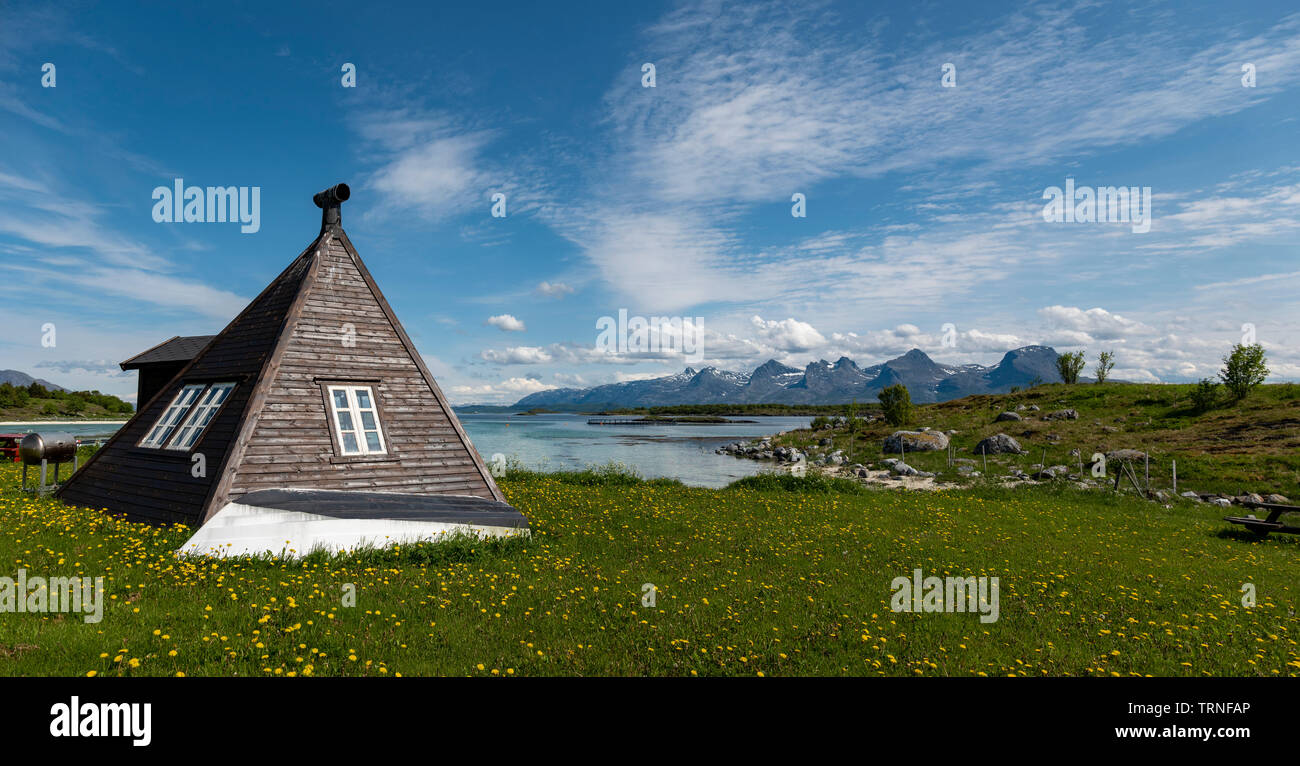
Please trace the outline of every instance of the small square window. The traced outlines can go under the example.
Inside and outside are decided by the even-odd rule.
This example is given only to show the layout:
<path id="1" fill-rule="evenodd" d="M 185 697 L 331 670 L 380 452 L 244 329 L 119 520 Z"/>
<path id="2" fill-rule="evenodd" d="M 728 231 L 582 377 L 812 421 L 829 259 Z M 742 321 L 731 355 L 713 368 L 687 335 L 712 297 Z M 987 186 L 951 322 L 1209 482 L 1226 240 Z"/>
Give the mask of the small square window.
<path id="1" fill-rule="evenodd" d="M 331 408 L 331 420 L 342 454 L 346 456 L 386 454 L 386 447 L 371 388 L 367 386 L 329 386 L 328 391 Z"/>

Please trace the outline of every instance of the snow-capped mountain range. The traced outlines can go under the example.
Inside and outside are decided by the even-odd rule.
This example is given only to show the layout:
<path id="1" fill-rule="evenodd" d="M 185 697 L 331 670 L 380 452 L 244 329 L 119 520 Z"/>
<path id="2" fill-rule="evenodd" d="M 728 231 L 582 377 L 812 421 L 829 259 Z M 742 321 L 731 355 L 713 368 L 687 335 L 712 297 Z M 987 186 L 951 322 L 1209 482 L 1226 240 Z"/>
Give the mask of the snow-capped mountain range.
<path id="1" fill-rule="evenodd" d="M 874 401 L 880 389 L 900 382 L 907 387 L 913 402 L 925 403 L 945 401 L 975 394 L 1005 393 L 1015 386 L 1025 387 L 1035 382 L 1060 382 L 1056 367 L 1057 351 L 1047 346 L 1027 346 L 1007 352 L 997 364 L 987 367 L 973 364 L 956 366 L 938 364 L 918 348 L 883 363 L 862 367 L 845 356 L 833 363 L 825 360 L 810 363 L 802 370 L 770 360 L 748 373 L 725 371 L 710 366 L 697 371 L 689 367 L 680 373 L 659 378 L 604 385 L 586 389 L 560 388 L 534 393 L 519 400 L 514 407 L 623 407 L 731 403 L 829 404 Z"/>

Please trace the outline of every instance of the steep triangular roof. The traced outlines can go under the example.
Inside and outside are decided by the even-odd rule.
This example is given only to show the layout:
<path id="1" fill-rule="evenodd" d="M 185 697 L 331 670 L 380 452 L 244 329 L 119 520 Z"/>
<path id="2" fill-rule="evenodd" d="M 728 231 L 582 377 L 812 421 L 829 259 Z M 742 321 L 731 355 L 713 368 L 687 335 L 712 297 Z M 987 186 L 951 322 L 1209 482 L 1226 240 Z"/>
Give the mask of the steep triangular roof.
<path id="1" fill-rule="evenodd" d="M 427 494 L 458 494 L 505 500 L 427 367 L 342 228 L 336 202 L 325 213 L 320 235 L 256 298 L 179 373 L 59 490 L 60 499 L 145 520 L 199 524 L 245 493 L 270 488 L 342 489 Z M 236 384 L 192 448 L 184 451 L 139 446 L 185 385 L 221 383 Z M 341 455 L 327 400 L 330 385 L 366 386 L 374 393 L 386 448 L 382 455 Z"/>

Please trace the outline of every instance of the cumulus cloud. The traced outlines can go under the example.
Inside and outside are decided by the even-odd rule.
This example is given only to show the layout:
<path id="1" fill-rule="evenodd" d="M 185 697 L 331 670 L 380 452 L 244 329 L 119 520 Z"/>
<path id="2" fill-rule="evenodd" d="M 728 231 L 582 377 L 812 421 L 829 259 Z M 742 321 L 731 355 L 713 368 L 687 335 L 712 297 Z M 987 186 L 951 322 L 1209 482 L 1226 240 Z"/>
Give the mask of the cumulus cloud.
<path id="1" fill-rule="evenodd" d="M 811 361 L 848 356 L 864 367 L 893 358 L 912 348 L 920 348 L 942 365 L 995 364 L 1007 350 L 1040 343 L 1062 351 L 1085 351 L 1089 373 L 1100 350 L 1115 351 L 1117 358 L 1113 379 L 1145 382 L 1182 381 L 1215 376 L 1229 347 L 1240 340 L 1241 325 L 1228 320 L 1208 322 L 1199 315 L 1122 314 L 1103 307 L 1086 308 L 1056 304 L 1031 312 L 1031 321 L 1003 330 L 995 322 L 982 327 L 954 327 L 955 333 L 946 334 L 941 325 L 902 324 L 889 328 L 824 334 L 808 322 L 796 319 L 769 320 L 757 315 L 737 315 L 714 323 L 727 330 L 712 329 L 705 335 L 703 360 L 692 360 L 689 364 L 746 372 L 770 358 L 801 369 Z M 608 353 L 588 346 L 559 343 L 543 347 L 515 347 L 481 352 L 482 359 L 493 364 L 563 365 L 567 372 L 550 377 L 559 385 L 584 387 L 606 383 L 659 377 L 680 370 L 681 359 L 666 355 L 653 360 L 645 355 Z M 1270 322 L 1255 328 L 1270 357 L 1271 381 L 1294 379 L 1300 371 L 1300 345 L 1290 340 L 1295 333 L 1286 323 Z M 625 371 L 582 377 L 574 368 L 606 364 L 635 365 L 650 361 L 662 363 L 664 369 Z"/>
<path id="2" fill-rule="evenodd" d="M 504 395 L 523 395 L 556 388 L 555 385 L 544 383 L 537 379 L 520 377 L 512 377 L 496 383 L 488 383 L 476 385 L 459 385 L 451 387 L 451 391 L 460 398 L 477 396 L 484 397 L 498 397 Z"/>
<path id="3" fill-rule="evenodd" d="M 826 338 L 811 325 L 793 318 L 782 320 L 765 320 L 755 314 L 750 320 L 753 327 L 760 337 L 775 349 L 790 352 L 808 351 L 826 345 Z"/>
<path id="4" fill-rule="evenodd" d="M 994 333 L 984 332 L 978 329 L 959 332 L 960 344 L 964 350 L 993 351 L 1005 351 L 1029 345 L 1020 337 L 1013 333 Z"/>
<path id="5" fill-rule="evenodd" d="M 1077 338 L 1080 342 L 1087 343 L 1093 339 L 1104 340 L 1116 340 L 1135 333 L 1148 333 L 1150 329 L 1142 324 L 1098 307 L 1085 310 L 1074 307 L 1055 305 L 1039 309 L 1039 314 L 1051 328 L 1062 328 L 1065 337 Z"/>
<path id="6" fill-rule="evenodd" d="M 488 324 L 497 328 L 505 332 L 522 332 L 526 330 L 524 322 L 509 314 L 502 314 L 490 317 L 487 321 Z"/>
<path id="7" fill-rule="evenodd" d="M 511 347 L 504 350 L 486 349 L 481 352 L 480 356 L 483 360 L 496 364 L 542 364 L 554 361 L 554 356 L 541 347 Z"/>

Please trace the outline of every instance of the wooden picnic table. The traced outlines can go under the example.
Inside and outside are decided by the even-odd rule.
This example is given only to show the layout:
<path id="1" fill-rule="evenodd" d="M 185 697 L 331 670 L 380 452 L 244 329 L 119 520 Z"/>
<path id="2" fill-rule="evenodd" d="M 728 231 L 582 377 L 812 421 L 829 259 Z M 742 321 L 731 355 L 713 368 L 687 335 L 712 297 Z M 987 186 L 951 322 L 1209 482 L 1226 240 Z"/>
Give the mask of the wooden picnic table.
<path id="1" fill-rule="evenodd" d="M 1268 511 L 1267 519 L 1259 519 L 1252 516 L 1236 516 L 1224 517 L 1225 521 L 1243 526 L 1261 537 L 1265 537 L 1271 532 L 1295 534 L 1300 534 L 1300 527 L 1289 526 L 1280 522 L 1280 517 L 1285 513 L 1300 513 L 1300 506 L 1296 506 L 1273 503 L 1255 502 L 1244 502 L 1243 507 Z"/>

